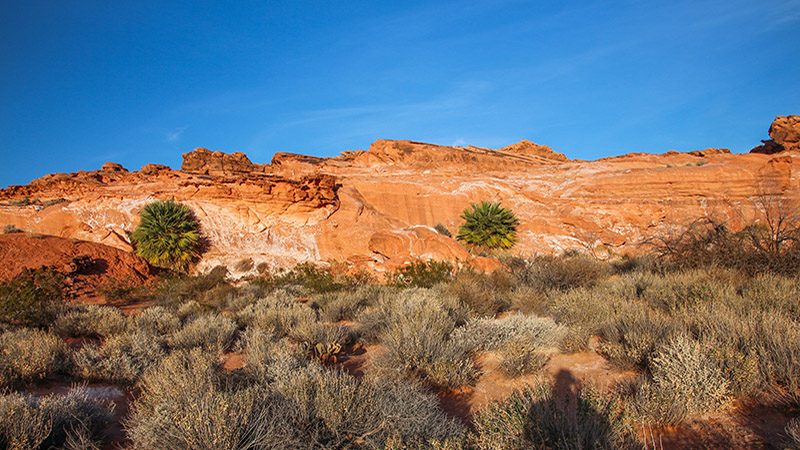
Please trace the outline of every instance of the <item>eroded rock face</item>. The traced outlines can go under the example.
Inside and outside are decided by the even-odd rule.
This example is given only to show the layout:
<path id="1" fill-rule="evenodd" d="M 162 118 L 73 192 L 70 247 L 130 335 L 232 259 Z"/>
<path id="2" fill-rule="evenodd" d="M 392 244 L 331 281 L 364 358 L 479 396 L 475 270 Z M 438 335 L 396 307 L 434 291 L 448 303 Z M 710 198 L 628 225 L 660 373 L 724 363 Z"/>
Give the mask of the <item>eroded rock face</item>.
<path id="1" fill-rule="evenodd" d="M 769 134 L 771 139 L 763 141 L 763 144 L 751 150 L 751 153 L 773 154 L 784 151 L 800 150 L 800 115 L 790 115 L 788 116 L 777 116 L 769 128 Z"/>
<path id="2" fill-rule="evenodd" d="M 737 228 L 758 218 L 753 199 L 766 190 L 800 200 L 800 181 L 793 163 L 800 155 L 790 152 L 774 156 L 759 154 L 732 154 L 726 149 L 707 149 L 684 153 L 672 151 L 660 155 L 635 153 L 592 161 L 573 161 L 547 147 L 524 141 L 496 150 L 468 147 L 451 147 L 407 141 L 378 140 L 366 151 L 350 151 L 330 159 L 278 153 L 270 164 L 255 164 L 242 154 L 226 154 L 200 149 L 186 154 L 180 171 L 150 164 L 137 173 L 114 170 L 47 175 L 27 185 L 0 190 L 0 225 L 10 224 L 27 231 L 86 240 L 130 250 L 128 235 L 135 228 L 142 206 L 155 199 L 176 199 L 193 208 L 211 245 L 197 269 L 203 271 L 223 263 L 236 274 L 237 261 L 252 260 L 251 272 L 263 262 L 274 269 L 308 261 L 345 261 L 373 271 L 390 270 L 417 258 L 441 259 L 486 270 L 498 268 L 492 261 L 472 258 L 459 243 L 432 230 L 439 223 L 455 233 L 462 221 L 459 214 L 472 203 L 487 200 L 499 201 L 516 212 L 520 220 L 518 243 L 512 252 L 523 256 L 596 248 L 611 254 L 636 253 L 645 238 L 671 232 L 698 218 L 710 216 Z M 773 131 L 783 144 L 793 142 L 791 133 Z M 25 196 L 38 202 L 20 202 Z"/>
<path id="3" fill-rule="evenodd" d="M 228 154 L 218 151 L 213 151 L 203 148 L 197 148 L 191 152 L 183 154 L 183 162 L 181 166 L 181 170 L 188 173 L 192 173 L 216 176 L 233 176 L 252 172 L 256 171 L 256 167 L 249 159 L 246 155 L 240 152 L 235 152 Z"/>

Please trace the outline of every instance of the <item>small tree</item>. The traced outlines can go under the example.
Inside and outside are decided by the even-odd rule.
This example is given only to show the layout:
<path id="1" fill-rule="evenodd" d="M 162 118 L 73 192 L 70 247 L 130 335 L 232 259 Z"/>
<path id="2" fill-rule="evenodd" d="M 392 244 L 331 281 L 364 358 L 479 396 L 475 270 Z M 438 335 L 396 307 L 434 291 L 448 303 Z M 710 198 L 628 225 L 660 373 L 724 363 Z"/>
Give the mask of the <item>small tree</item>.
<path id="1" fill-rule="evenodd" d="M 192 211 L 186 206 L 174 201 L 168 201 L 157 201 L 147 204 L 141 214 L 140 223 L 131 236 L 132 240 L 136 247 L 136 253 L 155 266 L 163 267 L 180 271 L 186 271 L 191 263 L 200 256 L 201 241 L 200 226 Z"/>
<path id="2" fill-rule="evenodd" d="M 469 208 L 465 209 L 461 216 L 465 222 L 460 228 L 456 238 L 473 246 L 491 249 L 510 249 L 516 242 L 516 231 L 519 221 L 513 212 L 509 209 L 501 207 L 498 202 L 483 201 L 479 204 L 471 204 Z"/>

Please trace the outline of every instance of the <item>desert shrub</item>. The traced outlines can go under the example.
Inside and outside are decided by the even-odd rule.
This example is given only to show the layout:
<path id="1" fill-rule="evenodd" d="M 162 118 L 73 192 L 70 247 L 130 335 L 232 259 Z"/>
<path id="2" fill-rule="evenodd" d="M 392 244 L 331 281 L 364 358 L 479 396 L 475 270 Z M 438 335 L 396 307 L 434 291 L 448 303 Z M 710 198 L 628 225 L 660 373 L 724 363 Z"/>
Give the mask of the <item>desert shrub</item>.
<path id="1" fill-rule="evenodd" d="M 44 411 L 51 421 L 52 429 L 44 444 L 46 448 L 64 445 L 68 448 L 91 448 L 84 446 L 88 443 L 98 448 L 103 442 L 105 428 L 112 418 L 113 406 L 105 402 L 92 399 L 86 387 L 77 386 L 62 395 L 50 395 L 43 398 L 39 401 L 38 408 Z M 69 444 L 75 444 L 80 442 L 82 447 L 70 447 Z"/>
<path id="2" fill-rule="evenodd" d="M 63 295 L 63 276 L 51 268 L 43 267 L 38 269 L 25 269 L 13 279 L 0 285 L 0 322 L 33 327 L 48 327 L 61 311 Z"/>
<path id="3" fill-rule="evenodd" d="M 354 319 L 362 310 L 369 306 L 375 304 L 376 300 L 387 290 L 380 286 L 362 286 L 353 291 L 344 291 L 322 294 L 315 298 L 315 303 L 320 309 L 321 317 L 328 321 L 335 322 Z"/>
<path id="4" fill-rule="evenodd" d="M 33 406 L 27 398 L 17 393 L 0 393 L 0 448 L 6 448 L 10 450 L 38 449 L 47 438 L 52 428 L 52 422 L 45 412 Z"/>
<path id="5" fill-rule="evenodd" d="M 0 394 L 0 447 L 9 449 L 90 448 L 99 448 L 103 438 L 102 432 L 111 418 L 112 409 L 109 404 L 91 399 L 86 389 L 82 387 L 76 387 L 62 395 L 52 394 L 37 401 L 19 394 Z M 73 447 L 76 442 L 84 443 L 81 447 Z"/>
<path id="6" fill-rule="evenodd" d="M 800 418 L 796 418 L 789 420 L 785 427 L 785 431 L 787 438 L 787 444 L 788 448 L 793 449 L 800 449 Z"/>
<path id="7" fill-rule="evenodd" d="M 494 317 L 497 313 L 507 310 L 511 305 L 509 294 L 515 282 L 512 275 L 503 271 L 497 271 L 491 274 L 483 274 L 472 271 L 460 271 L 455 276 L 452 281 L 446 284 L 443 291 L 448 295 L 452 295 L 467 305 L 480 316 L 487 316 Z"/>
<path id="8" fill-rule="evenodd" d="M 188 207 L 172 200 L 166 201 L 155 201 L 146 205 L 142 211 L 139 224 L 131 235 L 131 239 L 135 246 L 137 254 L 155 266 L 185 272 L 193 261 L 199 258 L 202 242 L 199 223 L 194 214 Z"/>
<path id="9" fill-rule="evenodd" d="M 245 258 L 240 260 L 235 264 L 234 268 L 239 272 L 247 272 L 253 269 L 254 265 L 254 262 L 252 258 Z"/>
<path id="10" fill-rule="evenodd" d="M 632 284 L 623 279 L 612 282 L 607 282 L 593 288 L 580 288 L 551 294 L 547 306 L 548 311 L 558 323 L 568 326 L 568 334 L 562 342 L 562 349 L 566 351 L 578 351 L 586 348 L 590 337 L 594 335 L 599 335 L 603 328 L 613 321 L 618 311 L 628 308 L 638 306 L 630 304 L 635 300 L 635 290 Z"/>
<path id="11" fill-rule="evenodd" d="M 530 260 L 526 260 L 518 258 L 508 258 L 506 263 L 522 284 L 540 290 L 567 290 L 573 288 L 594 286 L 611 275 L 612 269 L 609 264 L 585 255 L 555 256 L 540 256 Z"/>
<path id="12" fill-rule="evenodd" d="M 639 387 L 634 400 L 633 407 L 636 415 L 645 421 L 660 423 L 680 423 L 689 418 L 700 416 L 715 411 L 726 404 L 730 399 L 729 381 L 725 378 L 722 370 L 711 361 L 706 350 L 695 340 L 683 334 L 671 339 L 662 346 L 653 357 L 650 366 L 652 381 L 643 382 Z"/>
<path id="13" fill-rule="evenodd" d="M 20 233 L 24 231 L 11 224 L 5 224 L 3 228 L 3 233 L 6 234 L 11 234 Z"/>
<path id="14" fill-rule="evenodd" d="M 191 275 L 170 273 L 161 276 L 159 282 L 145 293 L 144 297 L 151 298 L 164 305 L 178 304 L 187 301 L 194 300 L 206 306 L 215 307 L 225 303 L 228 297 L 236 291 L 227 280 L 228 272 L 227 268 L 223 266 L 217 266 L 208 272 L 200 275 Z"/>
<path id="15" fill-rule="evenodd" d="M 713 273 L 700 270 L 674 273 L 658 276 L 643 274 L 637 277 L 635 282 L 639 296 L 653 307 L 669 312 L 674 312 L 679 309 L 693 306 L 699 303 L 716 303 L 736 294 L 732 283 L 716 278 L 725 275 L 719 272 Z"/>
<path id="16" fill-rule="evenodd" d="M 544 369 L 549 359 L 552 352 L 550 349 L 544 348 L 537 343 L 524 338 L 517 337 L 508 341 L 499 349 L 500 361 L 499 368 L 503 373 L 510 377 L 517 377 L 522 375 L 536 373 Z"/>
<path id="17" fill-rule="evenodd" d="M 271 275 L 251 281 L 252 283 L 267 291 L 276 289 L 297 287 L 306 292 L 314 293 L 333 292 L 349 288 L 353 288 L 361 285 L 363 281 L 360 276 L 349 276 L 346 274 L 335 274 L 330 269 L 306 262 L 299 264 L 290 270 Z"/>
<path id="18" fill-rule="evenodd" d="M 449 281 L 452 277 L 453 267 L 449 262 L 431 260 L 425 261 L 419 260 L 403 266 L 399 268 L 390 275 L 389 279 L 393 285 L 400 287 L 407 287 L 430 288 L 437 284 Z"/>
<path id="19" fill-rule="evenodd" d="M 501 348 L 511 341 L 519 339 L 529 342 L 533 346 L 542 348 L 558 346 L 566 331 L 564 327 L 558 325 L 550 318 L 544 318 L 519 314 L 513 314 L 500 319 L 489 319 L 483 318 L 470 321 L 463 327 L 457 328 L 453 334 L 453 339 L 459 342 L 464 347 L 474 351 L 493 351 Z"/>
<path id="20" fill-rule="evenodd" d="M 578 392 L 576 405 L 572 411 L 568 402 L 557 399 L 549 385 L 542 383 L 513 394 L 503 402 L 494 402 L 477 413 L 474 420 L 475 430 L 471 440 L 477 449 L 510 450 L 525 448 L 577 449 L 586 448 L 634 448 L 633 431 L 627 426 L 618 401 L 613 398 L 605 398 L 589 387 Z"/>
<path id="21" fill-rule="evenodd" d="M 247 306 L 237 313 L 236 317 L 239 322 L 249 327 L 256 327 L 264 329 L 269 329 L 281 336 L 285 336 L 301 323 L 317 321 L 316 313 L 308 305 L 298 302 L 296 298 L 281 290 L 274 292 L 252 304 Z"/>
<path id="22" fill-rule="evenodd" d="M 144 371 L 155 364 L 165 356 L 162 339 L 152 334 L 140 331 L 130 331 L 125 333 L 112 336 L 100 344 L 89 344 L 72 354 L 74 376 L 86 380 L 131 383 L 135 382 Z"/>
<path id="23" fill-rule="evenodd" d="M 655 351 L 657 345 L 671 336 L 681 331 L 679 324 L 661 312 L 649 309 L 645 304 L 634 303 L 624 308 L 620 308 L 598 332 L 603 339 L 600 345 L 600 350 L 603 355 L 616 365 L 626 369 L 647 368 L 651 357 Z"/>
<path id="24" fill-rule="evenodd" d="M 220 352 L 225 350 L 232 344 L 237 328 L 236 323 L 231 319 L 217 315 L 204 315 L 188 322 L 180 329 L 172 333 L 167 339 L 167 344 L 174 349 L 185 349 L 199 346 L 205 349 Z"/>
<path id="25" fill-rule="evenodd" d="M 209 311 L 209 308 L 205 307 L 196 301 L 194 300 L 190 300 L 179 305 L 176 311 L 176 316 L 182 321 L 194 319 L 200 316 Z"/>
<path id="26" fill-rule="evenodd" d="M 213 449 L 218 448 L 248 448 L 249 434 L 270 427 L 269 423 L 258 417 L 257 405 L 269 408 L 272 403 L 267 395 L 252 389 L 238 389 L 230 392 L 221 388 L 222 382 L 216 360 L 211 356 L 196 349 L 190 352 L 181 351 L 171 354 L 160 364 L 150 369 L 143 377 L 139 385 L 142 393 L 133 404 L 126 428 L 134 449 L 173 448 Z"/>
<path id="27" fill-rule="evenodd" d="M 434 227 L 435 231 L 441 235 L 448 237 L 452 237 L 451 233 L 446 226 L 440 223 L 437 223 Z"/>
<path id="28" fill-rule="evenodd" d="M 498 203 L 485 201 L 478 204 L 471 204 L 469 208 L 465 209 L 460 217 L 465 221 L 459 229 L 456 239 L 463 241 L 473 247 L 489 249 L 510 249 L 516 242 L 516 233 L 519 221 L 515 215 L 510 209 L 504 208 Z"/>
<path id="29" fill-rule="evenodd" d="M 379 335 L 380 342 L 385 345 L 387 351 L 375 359 L 375 365 L 388 373 L 402 371 L 406 373 L 417 374 L 437 385 L 455 387 L 472 383 L 477 376 L 477 372 L 471 360 L 471 352 L 457 341 L 451 338 L 456 325 L 452 312 L 441 298 L 429 292 L 420 290 L 396 299 L 389 305 L 388 320 Z"/>
<path id="30" fill-rule="evenodd" d="M 59 337 L 44 331 L 33 329 L 21 329 L 14 331 L 8 331 L 0 334 L 0 387 L 16 383 L 41 379 L 67 369 L 64 363 L 68 350 L 66 345 Z"/>
<path id="31" fill-rule="evenodd" d="M 800 284 L 797 278 L 790 278 L 778 275 L 766 273 L 758 275 L 751 279 L 747 280 L 741 288 L 741 296 L 749 303 L 748 307 L 769 310 L 776 310 L 787 314 L 797 321 L 800 321 L 800 301 L 796 300 L 800 297 Z"/>
<path id="32" fill-rule="evenodd" d="M 380 296 L 375 305 L 365 308 L 356 318 L 358 325 L 355 331 L 364 342 L 376 342 L 380 335 L 388 325 L 396 321 L 404 320 L 406 309 L 405 303 L 410 303 L 415 305 L 426 304 L 433 310 L 444 311 L 454 325 L 460 327 L 466 323 L 470 314 L 469 308 L 459 302 L 454 298 L 433 290 L 416 288 L 412 289 L 400 289 L 393 292 L 388 290 L 387 295 Z"/>
<path id="33" fill-rule="evenodd" d="M 310 366 L 276 388 L 290 403 L 301 408 L 303 421 L 319 422 L 322 426 L 316 433 L 316 445 L 328 448 L 347 448 L 355 445 L 366 448 L 464 448 L 464 428 L 444 414 L 439 407 L 436 397 L 406 383 L 369 378 L 360 380 L 343 372 L 323 370 L 315 366 Z"/>
<path id="34" fill-rule="evenodd" d="M 126 328 L 127 324 L 126 318 L 117 308 L 105 306 L 91 305 L 82 305 L 78 306 L 72 306 L 57 318 L 53 325 L 53 331 L 64 337 L 105 337 L 123 332 Z"/>
<path id="35" fill-rule="evenodd" d="M 230 385 L 214 359 L 196 351 L 174 353 L 142 378 L 140 397 L 134 402 L 127 426 L 134 448 L 190 448 L 205 449 L 228 448 L 392 448 L 428 448 L 433 442 L 457 441 L 463 438 L 464 429 L 442 413 L 435 398 L 411 386 L 357 379 L 344 373 L 326 370 L 315 364 L 292 367 L 290 376 L 281 376 L 269 384 Z"/>
<path id="36" fill-rule="evenodd" d="M 548 295 L 546 292 L 523 285 L 518 285 L 507 295 L 511 304 L 511 309 L 526 314 L 544 315 L 547 311 Z"/>
<path id="37" fill-rule="evenodd" d="M 129 329 L 138 332 L 150 334 L 157 336 L 164 336 L 177 330 L 180 326 L 180 321 L 174 313 L 163 307 L 159 306 L 147 308 L 134 315 L 129 317 Z"/>
<path id="38" fill-rule="evenodd" d="M 264 380 L 269 379 L 270 369 L 281 348 L 277 343 L 279 339 L 271 331 L 253 327 L 254 328 L 247 328 L 243 333 L 240 342 L 244 355 L 244 370 L 248 373 L 256 380 Z"/>

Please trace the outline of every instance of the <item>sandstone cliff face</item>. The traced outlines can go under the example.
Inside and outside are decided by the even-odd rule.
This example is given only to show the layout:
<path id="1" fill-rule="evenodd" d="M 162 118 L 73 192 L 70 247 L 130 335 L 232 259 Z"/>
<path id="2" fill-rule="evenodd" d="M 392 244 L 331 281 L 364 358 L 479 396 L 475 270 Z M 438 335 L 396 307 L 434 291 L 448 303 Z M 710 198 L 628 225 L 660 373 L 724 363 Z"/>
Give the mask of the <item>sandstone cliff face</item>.
<path id="1" fill-rule="evenodd" d="M 26 186 L 14 186 L 0 191 L 0 225 L 10 224 L 27 231 L 98 242 L 129 250 L 128 234 L 135 228 L 140 208 L 153 199 L 177 199 L 194 209 L 212 246 L 197 269 L 206 270 L 220 263 L 232 268 L 243 258 L 281 268 L 305 261 L 346 261 L 370 270 L 387 270 L 416 258 L 436 258 L 487 267 L 487 261 L 473 259 L 456 241 L 438 234 L 431 228 L 440 223 L 455 234 L 461 222 L 460 213 L 472 202 L 495 199 L 516 212 L 521 221 L 515 254 L 553 253 L 588 248 L 615 254 L 637 251 L 643 238 L 672 231 L 703 215 L 726 221 L 734 228 L 757 218 L 753 200 L 762 193 L 781 193 L 792 199 L 800 198 L 800 179 L 793 169 L 800 154 L 790 149 L 778 155 L 732 154 L 725 149 L 708 149 L 685 153 L 631 154 L 594 161 L 572 161 L 552 149 L 525 141 L 497 150 L 468 147 L 450 147 L 405 141 L 378 140 L 366 151 L 346 152 L 333 159 L 278 153 L 270 164 L 255 164 L 242 154 L 227 154 L 201 149 L 185 154 L 181 172 L 152 164 L 135 173 L 107 165 L 101 171 L 47 175 Z M 785 143 L 790 143 L 793 135 L 773 133 Z"/>

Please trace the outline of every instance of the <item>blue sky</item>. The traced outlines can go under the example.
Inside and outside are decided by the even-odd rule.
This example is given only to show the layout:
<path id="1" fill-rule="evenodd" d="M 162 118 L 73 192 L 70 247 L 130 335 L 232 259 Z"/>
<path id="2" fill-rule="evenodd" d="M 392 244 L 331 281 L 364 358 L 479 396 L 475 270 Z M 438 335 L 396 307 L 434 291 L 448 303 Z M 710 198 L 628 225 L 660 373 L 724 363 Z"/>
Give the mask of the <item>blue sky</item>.
<path id="1" fill-rule="evenodd" d="M 724 146 L 743 153 L 765 139 L 773 116 L 800 112 L 800 0 L 648 1 L 325 1 L 70 1 L 0 1 L 0 186 L 25 183 L 47 173 L 97 169 L 105 161 L 119 162 L 132 170 L 150 162 L 179 167 L 181 153 L 200 146 L 217 150 L 246 152 L 254 162 L 268 162 L 274 152 L 283 151 L 329 156 L 343 150 L 365 148 L 377 138 L 409 139 L 452 145 L 498 147 L 525 139 L 549 145 L 571 157 L 588 159 L 634 151 L 657 152 Z"/>

